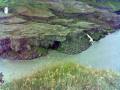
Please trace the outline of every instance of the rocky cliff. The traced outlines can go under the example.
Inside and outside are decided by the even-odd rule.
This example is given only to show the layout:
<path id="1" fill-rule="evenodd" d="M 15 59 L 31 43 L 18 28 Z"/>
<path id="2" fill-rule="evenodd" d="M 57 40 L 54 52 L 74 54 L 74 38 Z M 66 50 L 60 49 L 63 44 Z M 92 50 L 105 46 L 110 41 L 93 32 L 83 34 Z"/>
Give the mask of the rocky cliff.
<path id="1" fill-rule="evenodd" d="M 97 41 L 102 38 L 109 33 L 116 31 L 120 26 L 120 16 L 107 10 L 101 10 L 89 5 L 84 2 L 82 2 L 79 0 L 69 0 L 71 1 L 65 0 L 40 0 L 32 1 L 33 0 L 25 5 L 24 4 L 16 5 L 11 5 L 7 8 L 9 8 L 9 14 L 4 14 L 4 6 L 1 6 L 0 17 L 0 56 L 4 58 L 8 58 L 18 60 L 32 59 L 40 56 L 47 55 L 49 49 L 52 49 L 57 50 L 64 53 L 70 54 L 74 54 L 79 53 L 87 49 L 93 42 L 93 41 Z"/>

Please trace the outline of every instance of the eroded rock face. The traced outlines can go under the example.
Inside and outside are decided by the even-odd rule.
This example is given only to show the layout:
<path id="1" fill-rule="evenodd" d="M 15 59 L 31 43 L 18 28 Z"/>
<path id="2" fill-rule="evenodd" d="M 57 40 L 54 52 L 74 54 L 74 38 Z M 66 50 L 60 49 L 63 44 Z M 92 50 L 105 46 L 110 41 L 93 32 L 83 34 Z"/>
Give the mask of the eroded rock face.
<path id="1" fill-rule="evenodd" d="M 17 38 L 12 38 L 10 39 L 11 43 L 10 42 L 11 49 L 15 51 L 16 52 L 28 50 L 31 50 L 31 48 L 29 44 L 29 39 L 28 38 L 20 37 L 22 38 L 19 38 L 15 39 Z"/>
<path id="2" fill-rule="evenodd" d="M 10 42 L 11 44 L 11 42 L 9 38 L 3 38 L 5 39 L 1 39 L 0 42 L 0 54 L 4 53 L 4 52 L 12 50 L 11 49 Z"/>
<path id="3" fill-rule="evenodd" d="M 120 28 L 120 16 L 119 16 L 108 11 L 103 11 L 96 9 L 93 7 L 79 1 L 73 0 L 70 1 L 66 0 L 48 0 L 42 1 L 44 0 L 33 1 L 35 2 L 29 5 L 31 6 L 16 6 L 15 8 L 11 7 L 16 12 L 13 12 L 8 15 L 1 14 L 0 19 L 0 56 L 4 58 L 6 58 L 18 60 L 27 60 L 35 58 L 40 56 L 47 55 L 48 50 L 50 49 L 54 49 L 64 53 L 70 54 L 74 54 L 79 53 L 85 50 L 90 47 L 91 44 L 90 39 L 91 38 L 95 41 L 97 41 L 102 38 L 109 33 L 115 31 L 115 29 Z"/>
<path id="4" fill-rule="evenodd" d="M 9 36 L 8 38 L 4 38 L 0 40 L 0 56 L 4 58 L 14 59 L 18 60 L 19 59 L 31 59 L 37 57 L 38 57 L 38 53 L 35 52 L 35 50 L 31 50 L 30 45 L 26 42 L 28 42 L 28 40 L 24 38 L 16 39 L 11 39 Z"/>

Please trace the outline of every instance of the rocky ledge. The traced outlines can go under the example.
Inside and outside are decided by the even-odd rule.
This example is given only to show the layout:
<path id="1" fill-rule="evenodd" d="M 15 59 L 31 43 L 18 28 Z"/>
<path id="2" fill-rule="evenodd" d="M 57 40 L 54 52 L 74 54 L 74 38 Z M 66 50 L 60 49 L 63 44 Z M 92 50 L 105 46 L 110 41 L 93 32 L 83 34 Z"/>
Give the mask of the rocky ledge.
<path id="1" fill-rule="evenodd" d="M 23 6 L 9 7 L 9 8 L 15 10 L 8 15 L 7 15 L 2 12 L 1 11 L 0 18 L 0 57 L 5 58 L 7 58 L 15 60 L 28 60 L 36 58 L 42 56 L 47 55 L 48 51 L 52 49 L 68 54 L 76 54 L 81 52 L 89 48 L 94 41 L 97 41 L 102 38 L 109 33 L 116 31 L 120 26 L 120 16 L 112 13 L 111 12 L 106 10 L 102 11 L 79 1 L 73 0 L 70 2 L 63 0 L 45 0 L 47 1 L 37 0 L 39 1 L 35 1 L 29 6 Z"/>

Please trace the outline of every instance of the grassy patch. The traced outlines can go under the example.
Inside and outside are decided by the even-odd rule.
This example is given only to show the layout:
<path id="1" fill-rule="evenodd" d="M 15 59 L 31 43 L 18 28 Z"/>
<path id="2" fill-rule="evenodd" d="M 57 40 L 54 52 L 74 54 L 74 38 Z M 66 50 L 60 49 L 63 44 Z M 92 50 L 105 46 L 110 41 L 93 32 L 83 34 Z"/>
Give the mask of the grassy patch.
<path id="1" fill-rule="evenodd" d="M 68 64 L 62 64 L 52 65 L 52 66 L 45 69 L 41 71 L 39 71 L 35 73 L 28 77 L 23 78 L 19 80 L 14 80 L 14 81 L 3 86 L 2 87 L 1 89 L 4 90 L 120 90 L 120 85 L 119 87 L 120 81 L 120 76 L 116 74 L 109 72 L 104 71 L 100 71 L 84 67 L 85 66 L 79 66 L 81 65 L 70 63 L 66 63 Z"/>

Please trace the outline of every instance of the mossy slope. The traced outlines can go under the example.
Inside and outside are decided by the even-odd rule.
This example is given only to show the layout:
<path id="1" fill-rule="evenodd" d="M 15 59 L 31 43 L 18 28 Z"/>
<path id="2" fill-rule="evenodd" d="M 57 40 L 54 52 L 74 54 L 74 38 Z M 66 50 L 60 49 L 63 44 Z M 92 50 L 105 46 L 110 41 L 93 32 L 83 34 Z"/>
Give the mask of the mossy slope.
<path id="1" fill-rule="evenodd" d="M 120 76 L 116 74 L 110 72 L 102 71 L 95 70 L 91 68 L 87 68 L 83 66 L 76 64 L 70 63 L 66 63 L 68 64 L 57 64 L 47 68 L 45 70 L 39 71 L 35 73 L 34 72 L 31 76 L 18 80 L 14 80 L 13 82 L 6 84 L 2 87 L 2 90 L 119 90 L 120 88 Z"/>

